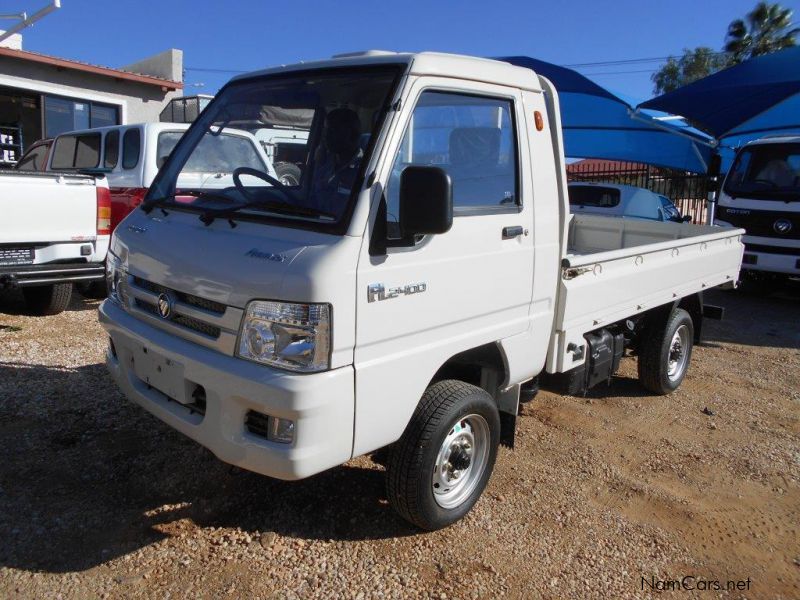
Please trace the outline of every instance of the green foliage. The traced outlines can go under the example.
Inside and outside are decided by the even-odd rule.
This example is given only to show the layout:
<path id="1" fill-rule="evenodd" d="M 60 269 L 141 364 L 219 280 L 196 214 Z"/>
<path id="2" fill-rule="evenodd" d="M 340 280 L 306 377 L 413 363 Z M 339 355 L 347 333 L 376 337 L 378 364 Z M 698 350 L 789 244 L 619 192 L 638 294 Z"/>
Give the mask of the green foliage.
<path id="1" fill-rule="evenodd" d="M 792 26 L 792 9 L 785 8 L 776 3 L 759 2 L 752 11 L 748 13 L 744 19 L 737 19 L 729 24 L 723 50 L 719 53 L 708 47 L 699 47 L 692 49 L 684 49 L 683 54 L 680 58 L 671 58 L 657 71 L 651 76 L 654 86 L 654 93 L 658 95 L 669 92 L 713 73 L 726 67 L 734 65 L 754 57 L 778 51 L 796 45 L 796 37 L 800 32 L 800 28 Z"/>
<path id="2" fill-rule="evenodd" d="M 800 28 L 793 27 L 791 9 L 781 7 L 779 4 L 770 4 L 766 2 L 759 2 L 753 10 L 747 14 L 745 19 L 738 19 L 729 24 L 724 51 L 730 54 L 730 64 L 736 64 L 754 57 L 775 52 L 796 45 L 795 37 L 800 32 Z"/>
<path id="3" fill-rule="evenodd" d="M 694 49 L 684 49 L 683 55 L 679 59 L 671 58 L 652 76 L 656 94 L 665 93 L 702 78 L 726 66 L 726 57 L 708 47 L 698 47 Z"/>

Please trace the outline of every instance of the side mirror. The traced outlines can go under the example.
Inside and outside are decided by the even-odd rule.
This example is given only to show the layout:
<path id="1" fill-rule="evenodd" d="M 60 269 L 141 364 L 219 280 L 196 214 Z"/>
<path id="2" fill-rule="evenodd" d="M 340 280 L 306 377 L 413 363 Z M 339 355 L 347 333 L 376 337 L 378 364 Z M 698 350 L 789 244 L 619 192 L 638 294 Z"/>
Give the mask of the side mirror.
<path id="1" fill-rule="evenodd" d="M 681 219 L 682 222 L 686 223 L 690 223 L 692 220 L 692 216 L 690 215 L 683 215 Z"/>
<path id="2" fill-rule="evenodd" d="M 446 233 L 451 228 L 453 217 L 452 186 L 449 175 L 442 168 L 429 166 L 408 166 L 402 172 L 399 191 L 399 223 L 402 236 L 408 240 L 418 235 Z"/>

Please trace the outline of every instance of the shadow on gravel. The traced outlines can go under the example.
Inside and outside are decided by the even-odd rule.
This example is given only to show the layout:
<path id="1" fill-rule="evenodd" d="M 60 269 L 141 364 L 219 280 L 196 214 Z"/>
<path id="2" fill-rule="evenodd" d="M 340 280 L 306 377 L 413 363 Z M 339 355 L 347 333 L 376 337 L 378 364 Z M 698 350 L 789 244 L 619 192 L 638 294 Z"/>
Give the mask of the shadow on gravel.
<path id="1" fill-rule="evenodd" d="M 723 321 L 704 320 L 703 342 L 711 346 L 718 342 L 781 348 L 800 348 L 800 321 L 796 318 L 800 307 L 800 282 L 790 281 L 771 293 L 757 294 L 739 289 L 730 291 L 712 290 L 705 295 L 704 302 L 725 307 L 725 317 Z"/>
<path id="2" fill-rule="evenodd" d="M 11 315 L 20 315 L 27 316 L 30 314 L 27 309 L 22 292 L 17 288 L 12 290 L 0 290 L 0 317 L 4 314 Z M 71 299 L 67 311 L 97 310 L 101 300 L 86 298 L 76 290 L 74 288 Z M 38 317 L 41 318 L 53 318 L 51 317 Z"/>
<path id="3" fill-rule="evenodd" d="M 655 395 L 644 388 L 637 378 L 633 378 L 617 375 L 613 375 L 610 385 L 602 383 L 588 390 L 585 397 L 593 399 L 603 399 L 608 397 L 619 398 L 626 398 L 630 397 L 639 398 Z"/>
<path id="4" fill-rule="evenodd" d="M 316 539 L 355 540 L 390 538 L 418 533 L 393 513 L 385 498 L 382 469 L 342 466 L 301 482 L 279 482 L 231 467 L 120 396 L 102 364 L 71 368 L 0 362 L 0 527 L 0 565 L 19 569 L 64 572 L 88 569 L 179 532 L 191 534 L 193 523 L 201 527 L 238 527 L 253 534 L 271 531 L 287 536 Z"/>

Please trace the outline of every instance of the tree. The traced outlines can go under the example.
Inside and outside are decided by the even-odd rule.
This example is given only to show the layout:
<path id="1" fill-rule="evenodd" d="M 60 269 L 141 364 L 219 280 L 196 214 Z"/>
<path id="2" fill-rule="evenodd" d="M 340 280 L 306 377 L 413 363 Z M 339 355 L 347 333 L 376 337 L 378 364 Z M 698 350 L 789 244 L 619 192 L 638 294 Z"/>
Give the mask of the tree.
<path id="1" fill-rule="evenodd" d="M 745 19 L 737 19 L 729 25 L 724 50 L 730 54 L 730 64 L 736 64 L 754 57 L 775 52 L 796 45 L 795 37 L 800 32 L 800 28 L 792 28 L 792 17 L 793 11 L 778 4 L 772 4 L 765 2 L 759 2 L 753 10 L 747 14 Z"/>
<path id="2" fill-rule="evenodd" d="M 794 27 L 792 21 L 793 11 L 779 5 L 761 1 L 744 19 L 737 19 L 729 24 L 723 50 L 719 53 L 707 47 L 699 47 L 692 49 L 684 49 L 683 54 L 680 58 L 670 57 L 662 67 L 651 76 L 654 86 L 654 93 L 658 95 L 668 92 L 711 74 L 723 68 L 737 64 L 753 57 L 774 52 L 796 45 L 796 37 L 800 32 L 800 28 Z"/>
<path id="3" fill-rule="evenodd" d="M 672 91 L 682 86 L 704 77 L 726 66 L 726 57 L 720 53 L 708 47 L 698 47 L 694 49 L 684 49 L 683 54 L 679 59 L 672 57 L 652 76 L 655 94 L 661 94 Z"/>

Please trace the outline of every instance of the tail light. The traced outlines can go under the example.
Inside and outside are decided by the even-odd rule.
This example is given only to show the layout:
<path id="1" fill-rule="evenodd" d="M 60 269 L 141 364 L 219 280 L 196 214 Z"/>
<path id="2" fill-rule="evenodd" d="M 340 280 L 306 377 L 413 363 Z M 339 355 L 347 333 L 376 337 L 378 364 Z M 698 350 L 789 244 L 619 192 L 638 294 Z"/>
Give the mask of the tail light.
<path id="1" fill-rule="evenodd" d="M 110 235 L 111 231 L 111 199 L 110 190 L 104 186 L 97 185 L 96 188 L 97 213 L 96 230 L 97 235 Z"/>

